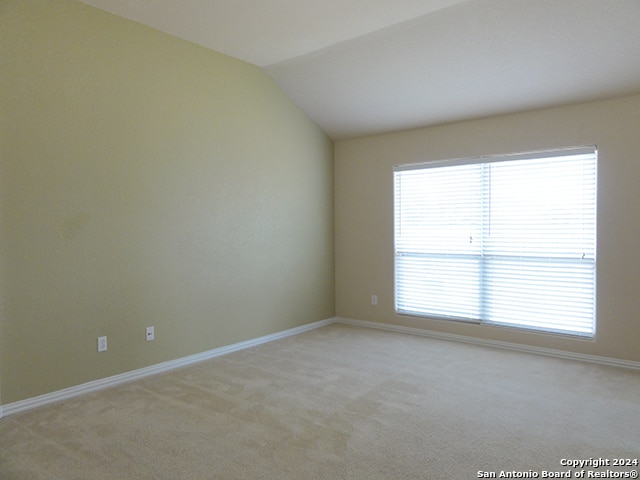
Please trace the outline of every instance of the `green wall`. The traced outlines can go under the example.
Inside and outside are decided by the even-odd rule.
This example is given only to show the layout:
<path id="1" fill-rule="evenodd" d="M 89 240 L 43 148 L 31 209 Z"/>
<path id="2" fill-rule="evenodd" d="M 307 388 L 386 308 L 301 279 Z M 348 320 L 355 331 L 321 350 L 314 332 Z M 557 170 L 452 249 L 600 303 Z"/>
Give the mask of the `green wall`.
<path id="1" fill-rule="evenodd" d="M 0 1 L 0 216 L 0 298 L 0 404 L 6 404 L 94 380 L 334 316 L 333 253 L 333 144 L 276 86 L 261 69 L 71 0 Z M 108 335 L 109 351 L 97 354 L 96 337 Z M 145 342 L 144 328 L 155 325 L 156 341 Z"/>

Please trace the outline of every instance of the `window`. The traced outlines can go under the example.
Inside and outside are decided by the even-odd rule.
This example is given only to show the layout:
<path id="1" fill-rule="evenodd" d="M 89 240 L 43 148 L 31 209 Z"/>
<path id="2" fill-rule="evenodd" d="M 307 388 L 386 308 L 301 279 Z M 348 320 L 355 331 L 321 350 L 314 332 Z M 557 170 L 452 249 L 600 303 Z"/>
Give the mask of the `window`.
<path id="1" fill-rule="evenodd" d="M 469 321 L 590 337 L 595 335 L 596 197 L 597 150 L 594 146 L 562 150 L 398 166 L 394 167 L 395 195 L 395 268 L 396 312 L 404 314 Z"/>

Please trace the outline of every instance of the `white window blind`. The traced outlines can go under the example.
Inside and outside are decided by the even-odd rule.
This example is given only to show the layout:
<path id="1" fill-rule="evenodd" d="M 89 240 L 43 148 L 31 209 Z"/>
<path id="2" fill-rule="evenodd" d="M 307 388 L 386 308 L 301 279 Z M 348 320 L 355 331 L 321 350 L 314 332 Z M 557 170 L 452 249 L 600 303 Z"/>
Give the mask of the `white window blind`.
<path id="1" fill-rule="evenodd" d="M 554 151 L 398 166 L 394 168 L 395 190 L 395 263 L 396 309 L 398 313 L 472 321 L 584 336 L 595 335 L 596 191 L 597 152 L 595 146 Z"/>

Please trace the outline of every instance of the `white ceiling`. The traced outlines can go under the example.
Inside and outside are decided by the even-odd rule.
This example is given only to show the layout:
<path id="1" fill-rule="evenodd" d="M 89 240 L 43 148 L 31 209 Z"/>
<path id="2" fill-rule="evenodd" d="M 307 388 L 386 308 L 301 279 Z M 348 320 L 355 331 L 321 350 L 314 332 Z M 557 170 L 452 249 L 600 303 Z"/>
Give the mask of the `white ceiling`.
<path id="1" fill-rule="evenodd" d="M 262 67 L 280 86 L 334 140 L 372 134 L 640 92 L 640 0 L 152 0 L 82 0 L 97 7 Z"/>

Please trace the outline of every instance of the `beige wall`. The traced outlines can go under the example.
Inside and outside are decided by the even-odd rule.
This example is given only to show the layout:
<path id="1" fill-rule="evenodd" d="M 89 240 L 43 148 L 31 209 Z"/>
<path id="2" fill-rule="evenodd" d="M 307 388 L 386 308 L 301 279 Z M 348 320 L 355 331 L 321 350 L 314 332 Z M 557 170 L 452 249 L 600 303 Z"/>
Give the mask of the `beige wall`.
<path id="1" fill-rule="evenodd" d="M 617 99 L 465 122 L 390 134 L 337 142 L 335 148 L 336 266 L 336 312 L 338 316 L 543 347 L 640 362 L 640 254 L 638 250 L 640 229 L 640 95 Z M 596 340 L 580 340 L 557 336 L 522 332 L 504 328 L 473 325 L 396 315 L 394 311 L 393 202 L 392 168 L 393 164 L 558 148 L 593 144 L 598 146 L 597 327 Z M 378 306 L 370 306 L 370 294 L 378 294 Z"/>
<path id="2" fill-rule="evenodd" d="M 333 143 L 289 101 L 266 74 L 258 68 L 70 0 L 14 0 L 0 3 L 1 92 L 0 227 L 2 306 L 0 324 L 0 381 L 3 404 L 334 316 L 333 227 Z M 96 353 L 96 337 L 108 335 L 109 351 Z M 155 325 L 156 341 L 145 342 L 144 327 Z"/>

